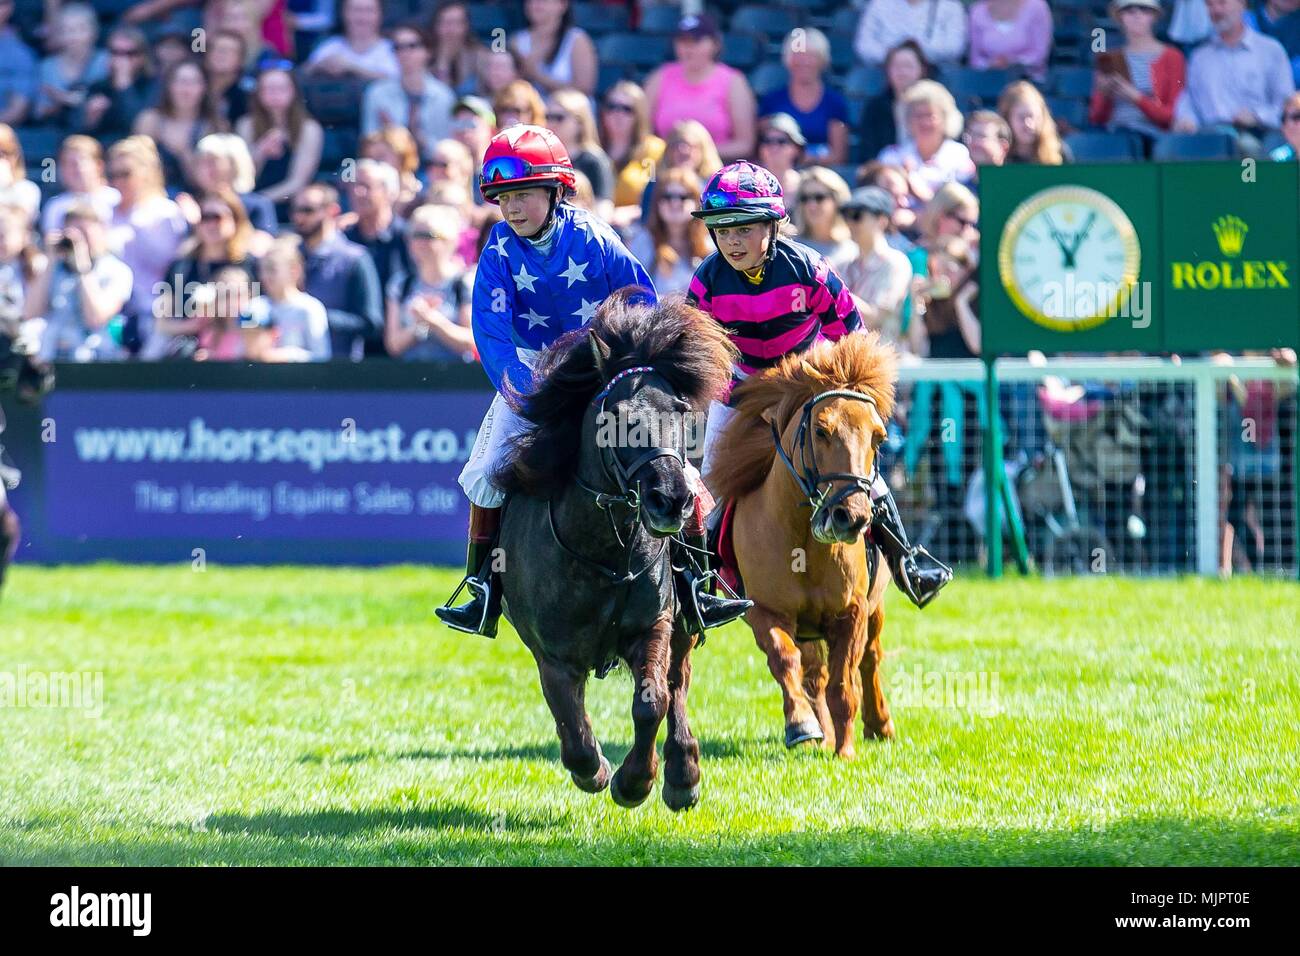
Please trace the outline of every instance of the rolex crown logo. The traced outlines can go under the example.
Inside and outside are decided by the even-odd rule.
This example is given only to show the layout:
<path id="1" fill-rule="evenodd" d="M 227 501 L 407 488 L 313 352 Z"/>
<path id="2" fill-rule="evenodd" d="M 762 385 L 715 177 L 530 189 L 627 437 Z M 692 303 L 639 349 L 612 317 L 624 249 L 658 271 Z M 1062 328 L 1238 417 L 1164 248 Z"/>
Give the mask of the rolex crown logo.
<path id="1" fill-rule="evenodd" d="M 1245 236 L 1249 229 L 1248 225 L 1239 217 L 1231 215 L 1224 215 L 1211 224 L 1221 252 L 1225 257 L 1235 257 L 1241 254 L 1244 243 Z"/>

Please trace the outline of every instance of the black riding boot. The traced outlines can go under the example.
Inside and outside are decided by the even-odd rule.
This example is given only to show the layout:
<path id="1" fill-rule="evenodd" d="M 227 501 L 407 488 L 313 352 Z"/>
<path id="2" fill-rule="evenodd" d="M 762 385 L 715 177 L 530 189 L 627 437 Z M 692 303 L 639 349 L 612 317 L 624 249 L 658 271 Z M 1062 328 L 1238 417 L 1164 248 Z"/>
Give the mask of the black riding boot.
<path id="1" fill-rule="evenodd" d="M 699 550 L 685 553 L 682 560 L 673 566 L 679 600 L 683 606 L 689 629 L 697 631 L 710 629 L 733 621 L 744 615 L 753 605 L 752 601 L 745 599 L 732 599 L 709 594 L 706 588 L 707 582 L 708 561 L 705 535 L 695 535 L 684 532 L 682 536 L 683 543 Z"/>
<path id="2" fill-rule="evenodd" d="M 471 509 L 466 577 L 453 595 L 453 600 L 462 587 L 468 587 L 471 593 L 470 601 L 455 606 L 445 605 L 434 609 L 439 619 L 453 629 L 495 638 L 501 610 L 500 583 L 490 567 L 499 525 L 501 508 L 483 508 L 471 503 Z"/>
<path id="3" fill-rule="evenodd" d="M 871 539 L 881 550 L 888 561 L 895 583 L 919 609 L 925 607 L 953 577 L 952 569 L 936 559 L 923 547 L 911 545 L 891 493 L 887 492 L 874 502 L 871 529 Z"/>
<path id="4" fill-rule="evenodd" d="M 7 570 L 17 546 L 20 533 L 20 526 L 16 513 L 5 502 L 3 495 L 0 491 L 0 588 L 3 585 Z"/>

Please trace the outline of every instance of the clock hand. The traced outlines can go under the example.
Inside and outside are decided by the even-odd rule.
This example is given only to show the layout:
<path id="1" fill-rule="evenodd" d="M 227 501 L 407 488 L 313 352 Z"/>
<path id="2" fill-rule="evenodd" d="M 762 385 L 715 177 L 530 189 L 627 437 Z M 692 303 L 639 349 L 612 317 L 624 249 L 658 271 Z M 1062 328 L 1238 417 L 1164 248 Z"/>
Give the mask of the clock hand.
<path id="1" fill-rule="evenodd" d="M 1070 251 L 1070 259 L 1072 264 L 1080 246 L 1087 237 L 1096 219 L 1096 211 L 1090 213 L 1084 227 L 1079 232 L 1075 234 L 1074 241 Z"/>
<path id="2" fill-rule="evenodd" d="M 1050 235 L 1057 244 L 1063 256 L 1063 266 L 1068 267 L 1072 267 L 1072 256 L 1070 251 L 1067 247 L 1063 235 L 1052 222 L 1048 215 L 1044 212 L 1043 217 L 1047 224 Z"/>

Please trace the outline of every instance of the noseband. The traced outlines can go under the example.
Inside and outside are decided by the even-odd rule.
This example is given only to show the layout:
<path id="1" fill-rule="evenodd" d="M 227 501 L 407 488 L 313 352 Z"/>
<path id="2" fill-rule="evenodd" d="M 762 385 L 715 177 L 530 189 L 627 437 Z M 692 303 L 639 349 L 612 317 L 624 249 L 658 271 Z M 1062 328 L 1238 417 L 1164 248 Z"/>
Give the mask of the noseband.
<path id="1" fill-rule="evenodd" d="M 801 418 L 795 435 L 793 451 L 799 462 L 798 468 L 782 446 L 781 435 L 775 422 L 770 422 L 775 447 L 778 454 L 807 500 L 802 504 L 812 508 L 811 522 L 815 523 L 819 516 L 859 493 L 868 494 L 879 470 L 878 458 L 874 458 L 871 475 L 861 476 L 849 473 L 822 473 L 818 466 L 811 434 L 812 416 L 817 404 L 835 398 L 844 398 L 868 403 L 879 416 L 879 408 L 872 396 L 853 390 L 841 389 L 825 391 L 816 395 L 803 405 Z M 845 483 L 832 493 L 830 485 L 841 481 Z"/>
<path id="2" fill-rule="evenodd" d="M 594 497 L 597 508 L 606 514 L 615 539 L 624 551 L 623 571 L 615 570 L 574 550 L 562 541 L 555 524 L 552 498 L 548 503 L 548 518 L 553 539 L 560 548 L 572 557 L 596 569 L 612 582 L 618 584 L 630 584 L 652 567 L 660 563 L 666 554 L 669 539 L 665 538 L 656 556 L 633 574 L 631 566 L 636 541 L 642 527 L 640 480 L 632 481 L 636 472 L 647 464 L 660 458 L 672 458 L 684 465 L 684 454 L 673 448 L 657 446 L 646 449 L 626 466 L 614 451 L 606 455 L 605 446 L 597 442 L 602 477 L 617 485 L 617 491 L 612 492 L 593 487 L 574 474 L 575 483 Z M 622 370 L 610 378 L 604 387 L 591 401 L 592 406 L 599 402 L 598 423 L 606 413 L 606 400 L 618 381 L 635 374 L 656 372 L 652 366 L 637 366 Z M 625 542 L 613 512 L 615 506 L 625 506 L 632 520 L 630 534 Z"/>

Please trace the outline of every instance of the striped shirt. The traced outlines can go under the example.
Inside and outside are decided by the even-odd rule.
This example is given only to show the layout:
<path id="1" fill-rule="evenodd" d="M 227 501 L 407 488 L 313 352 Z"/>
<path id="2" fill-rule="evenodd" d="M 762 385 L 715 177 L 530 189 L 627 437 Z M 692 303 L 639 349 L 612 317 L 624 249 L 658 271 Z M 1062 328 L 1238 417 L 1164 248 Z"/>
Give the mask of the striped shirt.
<path id="1" fill-rule="evenodd" d="M 776 365 L 785 355 L 802 352 L 821 339 L 835 340 L 863 325 L 849 290 L 822 254 L 800 243 L 778 237 L 774 254 L 767 264 L 762 281 L 755 285 L 714 251 L 701 263 L 690 283 L 687 301 L 722 324 L 741 355 L 732 375 L 739 380 L 756 371 Z"/>

